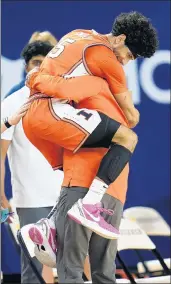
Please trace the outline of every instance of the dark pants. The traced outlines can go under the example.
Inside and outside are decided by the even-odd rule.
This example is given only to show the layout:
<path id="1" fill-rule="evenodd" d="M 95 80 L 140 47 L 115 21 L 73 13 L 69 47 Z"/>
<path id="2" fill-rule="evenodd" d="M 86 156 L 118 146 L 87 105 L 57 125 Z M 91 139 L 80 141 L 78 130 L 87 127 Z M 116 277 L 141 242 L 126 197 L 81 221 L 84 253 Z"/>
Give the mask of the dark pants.
<path id="1" fill-rule="evenodd" d="M 117 249 L 117 241 L 105 239 L 99 236 L 82 226 L 76 223 L 67 217 L 67 212 L 78 199 L 82 198 L 86 195 L 88 188 L 72 187 L 71 188 L 63 187 L 61 193 L 58 204 L 57 210 L 55 214 L 55 221 L 59 246 L 57 253 L 57 266 L 59 281 L 59 283 L 84 283 L 82 276 L 86 254 L 89 253 L 92 277 L 92 283 L 115 283 L 115 260 Z M 119 227 L 122 215 L 123 207 L 121 202 L 107 194 L 105 194 L 102 201 L 104 207 L 106 208 L 113 209 L 115 213 L 111 216 L 105 214 L 105 219 L 118 229 Z"/>

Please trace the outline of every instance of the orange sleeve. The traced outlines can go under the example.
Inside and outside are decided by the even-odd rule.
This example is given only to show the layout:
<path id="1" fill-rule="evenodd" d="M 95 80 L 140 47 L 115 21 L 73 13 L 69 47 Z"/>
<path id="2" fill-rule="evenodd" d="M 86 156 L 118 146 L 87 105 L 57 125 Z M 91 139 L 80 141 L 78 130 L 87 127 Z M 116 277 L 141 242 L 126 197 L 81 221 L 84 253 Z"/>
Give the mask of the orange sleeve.
<path id="1" fill-rule="evenodd" d="M 52 97 L 54 97 L 59 99 L 63 99 L 71 101 L 72 100 L 76 102 L 77 103 L 99 93 L 102 87 L 102 79 L 98 77 L 92 76 L 87 75 L 87 76 L 74 77 L 67 80 L 59 76 L 56 76 L 39 71 L 41 72 L 34 74 L 31 75 L 30 80 L 28 84 L 30 88 L 34 93 L 37 91 Z"/>
<path id="2" fill-rule="evenodd" d="M 111 91 L 113 95 L 115 95 L 126 92 L 128 90 L 127 88 L 126 77 L 122 66 L 117 59 L 115 55 L 108 47 L 104 46 L 94 46 L 87 48 L 85 55 L 86 63 L 88 67 L 92 74 L 96 76 L 101 77 L 107 81 L 109 85 Z"/>
<path id="3" fill-rule="evenodd" d="M 68 97 L 62 96 L 62 93 L 58 94 L 59 84 L 59 78 L 49 74 L 45 74 L 41 72 L 39 72 L 36 74 L 31 75 L 30 79 L 29 80 L 29 85 L 30 89 L 32 89 L 50 96 L 62 99 L 68 99 Z"/>

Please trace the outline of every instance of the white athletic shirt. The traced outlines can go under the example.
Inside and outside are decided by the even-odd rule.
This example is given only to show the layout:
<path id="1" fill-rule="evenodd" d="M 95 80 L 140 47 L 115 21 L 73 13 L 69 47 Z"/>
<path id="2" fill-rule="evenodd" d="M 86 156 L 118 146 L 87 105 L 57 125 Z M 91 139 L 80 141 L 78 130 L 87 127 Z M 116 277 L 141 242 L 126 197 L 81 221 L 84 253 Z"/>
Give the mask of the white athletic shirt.
<path id="1" fill-rule="evenodd" d="M 59 195 L 63 178 L 63 172 L 58 170 L 59 171 L 53 171 L 51 167 L 44 157 L 29 141 L 26 137 L 22 125 L 22 121 L 20 121 L 19 124 L 8 129 L 2 134 L 1 133 L 1 138 L 5 140 L 10 140 L 12 141 L 9 147 L 8 152 L 8 156 L 9 164 L 11 172 L 11 179 L 14 203 L 16 207 L 21 208 L 41 207 L 45 207 L 54 206 L 57 199 Z M 8 117 L 13 114 L 26 102 L 29 95 L 29 89 L 25 86 L 8 97 L 2 102 L 1 107 L 1 119 Z"/>

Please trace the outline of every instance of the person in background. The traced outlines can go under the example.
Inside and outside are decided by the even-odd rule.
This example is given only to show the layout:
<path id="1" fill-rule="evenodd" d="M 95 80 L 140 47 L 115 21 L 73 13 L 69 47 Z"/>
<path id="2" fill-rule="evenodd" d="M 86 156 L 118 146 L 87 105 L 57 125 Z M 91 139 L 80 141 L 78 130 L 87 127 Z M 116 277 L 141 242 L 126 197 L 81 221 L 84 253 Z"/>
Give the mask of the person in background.
<path id="1" fill-rule="evenodd" d="M 29 44 L 35 43 L 37 41 L 45 42 L 49 42 L 52 46 L 56 45 L 58 41 L 57 40 L 49 31 L 39 32 L 35 31 L 32 35 L 28 43 Z M 27 55 L 28 51 L 27 48 L 32 45 L 26 45 L 22 52 L 22 58 L 24 59 L 25 65 L 25 70 L 27 75 L 32 69 L 33 69 L 41 64 L 43 58 L 36 60 L 38 59 L 37 55 L 32 57 L 33 53 L 31 56 L 30 60 L 27 59 Z M 19 101 L 21 107 L 21 102 L 23 99 L 23 103 L 27 101 L 26 97 L 29 97 L 29 90 L 25 85 L 25 79 L 23 79 L 23 81 L 17 85 L 13 87 L 13 88 L 6 96 L 6 98 L 10 96 L 11 94 L 13 97 L 13 93 L 17 94 L 18 89 L 19 90 L 23 91 L 19 93 L 18 94 Z M 63 178 L 63 172 L 61 171 L 57 171 L 56 191 L 58 194 L 61 187 L 61 186 Z M 5 169 L 4 165 L 5 157 L 3 157 L 3 159 L 1 166 L 1 171 L 2 175 L 1 180 L 1 185 L 4 190 L 4 183 Z M 2 203 L 3 203 L 5 208 L 9 208 L 10 211 L 11 209 L 10 205 L 3 191 L 3 193 L 1 197 Z M 84 272 L 88 280 L 90 280 L 89 265 L 88 259 L 86 259 Z M 46 277 L 46 282 L 50 282 L 52 278 L 49 274 L 48 268 L 44 265 L 43 275 L 48 274 L 48 277 Z M 7 149 L 3 150 L 3 149 L 0 150 L 4 152 L 3 156 L 7 153 Z M 3 140 L 3 144 L 2 148 L 7 144 L 9 143 L 4 141 Z M 9 117 L 9 121 L 12 125 L 10 118 L 12 117 Z M 8 105 L 10 105 L 11 98 L 9 101 Z M 40 266 L 39 262 L 38 261 L 38 266 Z M 14 96 L 15 99 L 18 96 Z M 24 139 L 28 139 L 25 136 Z M 41 172 L 41 166 L 40 168 L 40 174 Z M 31 221 L 27 223 L 32 223 L 32 221 Z M 53 203 L 54 205 L 55 201 L 55 199 Z M 29 273 L 30 269 L 29 271 L 28 269 L 28 275 Z M 34 44 L 31 46 L 34 47 Z M 5 129 L 7 128 L 4 125 Z M 15 128 L 18 129 L 18 126 Z M 34 159 L 33 164 L 35 160 L 36 159 Z M 38 177 L 37 175 L 37 179 L 38 181 Z M 52 191 L 54 187 L 55 186 L 53 186 Z M 25 283 L 27 282 L 23 282 L 21 283 Z M 20 131 L 23 132 L 23 130 Z M 23 255 L 22 258 L 24 257 Z"/>
<path id="2" fill-rule="evenodd" d="M 37 41 L 43 41 L 41 42 L 48 41 L 51 45 L 55 46 L 57 44 L 58 40 L 48 31 L 45 31 L 41 32 L 37 31 L 33 33 L 28 43 L 31 43 Z M 25 84 L 25 76 L 31 69 L 31 61 L 29 66 L 26 65 L 25 68 L 24 76 L 23 80 L 12 88 L 6 95 L 6 97 L 7 97 L 18 90 L 22 88 Z M 39 66 L 40 64 L 37 60 L 36 66 Z M 32 60 L 34 60 L 33 58 Z"/>
<path id="3" fill-rule="evenodd" d="M 24 133 L 21 119 L 18 124 L 10 127 L 7 123 L 6 125 L 8 129 L 1 134 L 1 207 L 10 209 L 10 205 L 6 197 L 4 185 L 5 173 L 5 161 L 7 154 L 11 173 L 11 178 L 13 197 L 14 203 L 18 214 L 21 227 L 30 223 L 35 222 L 44 217 L 49 213 L 58 197 L 60 191 L 59 180 L 61 185 L 63 176 L 59 175 L 59 171 L 54 172 L 49 165 L 41 153 L 29 142 Z M 44 58 L 53 47 L 52 43 L 41 41 L 36 41 L 27 44 L 22 51 L 22 56 L 26 65 L 26 70 L 30 70 L 42 62 Z M 27 102 L 30 92 L 28 87 L 24 86 L 3 100 L 1 106 L 1 115 L 2 119 L 9 118 L 8 123 L 12 125 L 10 118 Z M 21 283 L 40 283 L 34 274 L 27 260 L 21 251 Z M 41 275 L 44 266 L 36 259 L 34 261 L 37 268 Z M 52 283 L 52 271 L 51 273 L 51 280 L 47 278 L 47 272 L 46 275 L 46 283 Z M 47 188 L 48 190 L 48 197 L 47 194 Z"/>

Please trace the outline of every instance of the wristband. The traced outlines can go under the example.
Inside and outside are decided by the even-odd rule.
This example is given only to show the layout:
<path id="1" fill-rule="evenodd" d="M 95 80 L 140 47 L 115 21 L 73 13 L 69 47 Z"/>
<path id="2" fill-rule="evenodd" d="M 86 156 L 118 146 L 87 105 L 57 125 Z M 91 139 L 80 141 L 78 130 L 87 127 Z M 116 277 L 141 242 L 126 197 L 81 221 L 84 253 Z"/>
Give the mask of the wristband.
<path id="1" fill-rule="evenodd" d="M 7 219 L 11 216 L 13 216 L 14 212 L 9 212 L 9 209 L 7 208 L 5 209 L 1 209 L 1 223 L 5 223 L 3 222 L 7 221 Z"/>
<path id="2" fill-rule="evenodd" d="M 8 117 L 6 117 L 3 121 L 5 126 L 8 128 L 10 128 L 12 126 L 8 121 Z"/>

